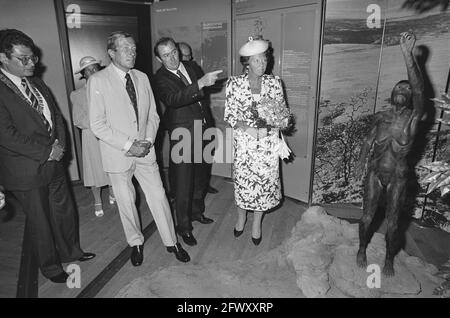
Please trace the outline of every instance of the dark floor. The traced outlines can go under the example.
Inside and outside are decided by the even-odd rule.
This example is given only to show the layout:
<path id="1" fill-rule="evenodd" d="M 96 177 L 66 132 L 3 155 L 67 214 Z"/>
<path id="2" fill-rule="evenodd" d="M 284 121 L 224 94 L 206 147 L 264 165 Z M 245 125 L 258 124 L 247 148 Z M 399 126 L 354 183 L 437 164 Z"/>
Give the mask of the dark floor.
<path id="1" fill-rule="evenodd" d="M 127 246 L 116 207 L 105 204 L 105 216 L 101 218 L 95 217 L 93 211 L 93 199 L 89 190 L 77 184 L 74 188 L 76 201 L 79 209 L 81 243 L 84 250 L 96 253 L 97 257 L 90 262 L 80 263 L 82 278 L 81 288 L 68 289 L 65 284 L 53 284 L 40 275 L 39 280 L 39 297 L 59 297 L 70 298 L 78 296 L 90 282 L 95 282 L 100 290 L 90 296 L 103 297 L 113 297 L 119 290 L 133 279 L 152 272 L 161 267 L 180 264 L 173 255 L 166 252 L 157 231 L 145 242 L 144 263 L 139 267 L 133 267 L 128 260 L 128 253 L 122 253 Z M 209 225 L 195 224 L 194 232 L 199 244 L 193 247 L 184 246 L 191 256 L 191 264 L 201 264 L 228 260 L 247 259 L 274 248 L 290 235 L 291 230 L 306 209 L 306 205 L 287 198 L 281 208 L 265 216 L 263 224 L 263 241 L 257 248 L 252 244 L 250 238 L 251 226 L 249 221 L 244 233 L 239 239 L 235 239 L 232 233 L 235 221 L 235 209 L 233 199 L 233 186 L 229 179 L 213 176 L 211 184 L 220 191 L 216 194 L 209 194 L 206 199 L 206 215 L 214 219 L 214 223 Z M 9 208 L 0 212 L 0 297 L 15 297 L 21 251 L 24 217 L 18 206 L 14 209 Z M 406 250 L 409 254 L 417 256 L 437 266 L 446 262 L 450 257 L 450 234 L 436 228 L 421 228 L 411 223 L 406 232 Z M 346 204 L 336 204 L 324 207 L 331 214 L 356 223 L 362 212 L 358 206 Z M 139 204 L 144 227 L 148 225 L 152 219 L 144 199 Z M 108 267 L 111 279 L 94 279 Z M 122 267 L 116 267 L 118 254 L 126 258 Z M 104 193 L 105 200 L 108 193 Z M 251 222 L 252 215 L 248 215 Z M 384 231 L 381 225 L 380 232 Z M 14 210 L 14 215 L 9 213 Z"/>

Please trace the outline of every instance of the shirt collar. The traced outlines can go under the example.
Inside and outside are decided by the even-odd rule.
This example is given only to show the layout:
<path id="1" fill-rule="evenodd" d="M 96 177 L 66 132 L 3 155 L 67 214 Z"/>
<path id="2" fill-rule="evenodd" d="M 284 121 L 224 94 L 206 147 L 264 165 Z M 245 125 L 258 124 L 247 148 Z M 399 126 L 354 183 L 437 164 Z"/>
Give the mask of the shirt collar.
<path id="1" fill-rule="evenodd" d="M 111 63 L 113 67 L 122 79 L 124 79 L 126 75 L 126 74 L 130 73 L 131 70 L 130 69 L 127 73 L 122 70 L 116 66 L 112 61 Z M 131 77 L 131 74 L 130 75 Z"/>
<path id="2" fill-rule="evenodd" d="M 184 74 L 187 74 L 187 72 L 182 62 L 180 60 L 180 62 L 179 66 L 177 70 L 171 70 L 167 68 L 166 69 L 174 74 L 178 76 L 177 72 L 179 71 Z"/>
<path id="3" fill-rule="evenodd" d="M 6 71 L 5 69 L 1 68 L 0 69 L 4 74 L 6 76 L 18 87 L 20 87 L 23 85 L 21 84 L 22 78 L 19 77 Z"/>

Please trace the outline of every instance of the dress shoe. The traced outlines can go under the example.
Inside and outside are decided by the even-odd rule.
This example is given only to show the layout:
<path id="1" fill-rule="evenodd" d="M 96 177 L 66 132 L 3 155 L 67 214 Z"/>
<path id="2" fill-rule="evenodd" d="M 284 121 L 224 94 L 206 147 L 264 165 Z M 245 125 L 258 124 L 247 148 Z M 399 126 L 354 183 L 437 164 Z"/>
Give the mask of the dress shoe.
<path id="1" fill-rule="evenodd" d="M 143 245 L 132 246 L 132 251 L 130 259 L 133 266 L 139 266 L 142 264 L 144 256 L 143 255 Z"/>
<path id="2" fill-rule="evenodd" d="M 262 239 L 262 236 L 260 236 L 260 237 L 256 239 L 257 238 L 252 237 L 252 241 L 255 246 L 256 244 L 256 246 L 260 244 Z"/>
<path id="3" fill-rule="evenodd" d="M 177 245 L 173 246 L 167 247 L 167 251 L 171 253 L 175 253 L 176 259 L 182 262 L 188 262 L 190 261 L 190 257 L 188 253 L 182 248 L 181 244 L 177 243 L 175 244 Z"/>
<path id="4" fill-rule="evenodd" d="M 218 190 L 209 185 L 207 189 L 207 192 L 213 194 L 219 193 L 218 192 Z"/>
<path id="5" fill-rule="evenodd" d="M 192 219 L 192 221 L 196 221 L 202 224 L 209 224 L 214 222 L 215 221 L 211 219 L 206 217 L 203 215 L 202 215 L 198 218 Z"/>
<path id="6" fill-rule="evenodd" d="M 53 277 L 49 278 L 49 280 L 55 283 L 66 283 L 67 279 L 68 277 L 69 279 L 69 276 L 65 271 Z"/>
<path id="7" fill-rule="evenodd" d="M 197 245 L 197 241 L 191 232 L 187 232 L 189 233 L 180 234 L 180 235 L 185 243 L 190 246 L 192 246 Z"/>
<path id="8" fill-rule="evenodd" d="M 233 233 L 234 233 L 234 237 L 236 237 L 236 238 L 242 235 L 244 230 L 245 229 L 243 229 L 239 231 L 234 228 Z"/>
<path id="9" fill-rule="evenodd" d="M 77 260 L 81 262 L 86 261 L 93 259 L 93 258 L 97 255 L 93 253 L 89 253 L 85 252 L 87 253 L 83 253 L 83 255 Z"/>
<path id="10" fill-rule="evenodd" d="M 246 219 L 243 226 L 242 230 L 236 230 L 236 228 L 233 229 L 234 237 L 236 237 L 236 238 L 242 235 L 247 221 L 247 219 Z"/>

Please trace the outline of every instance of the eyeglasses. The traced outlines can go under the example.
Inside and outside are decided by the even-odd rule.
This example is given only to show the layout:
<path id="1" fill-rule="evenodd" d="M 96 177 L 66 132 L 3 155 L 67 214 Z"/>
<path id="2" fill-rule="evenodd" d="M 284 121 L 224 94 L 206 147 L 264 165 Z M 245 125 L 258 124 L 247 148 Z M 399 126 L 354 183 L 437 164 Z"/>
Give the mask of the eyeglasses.
<path id="1" fill-rule="evenodd" d="M 35 55 L 31 56 L 27 56 L 19 57 L 12 54 L 10 55 L 13 57 L 14 57 L 20 61 L 23 66 L 25 66 L 29 64 L 31 60 L 35 65 L 39 60 L 40 59 L 36 56 Z"/>

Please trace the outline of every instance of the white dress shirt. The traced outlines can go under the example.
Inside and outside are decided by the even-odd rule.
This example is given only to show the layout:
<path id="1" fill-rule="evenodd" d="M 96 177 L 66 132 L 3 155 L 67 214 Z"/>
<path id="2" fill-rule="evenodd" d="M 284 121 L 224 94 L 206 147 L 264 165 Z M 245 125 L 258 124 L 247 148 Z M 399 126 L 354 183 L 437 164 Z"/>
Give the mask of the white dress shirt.
<path id="1" fill-rule="evenodd" d="M 117 72 L 118 73 L 120 78 L 123 83 L 123 84 L 126 89 L 126 77 L 125 79 L 126 74 L 130 74 L 130 77 L 133 82 L 130 72 L 130 70 L 127 72 L 125 72 L 119 68 L 113 63 L 111 62 L 113 66 L 113 67 Z M 134 86 L 134 81 L 133 84 Z"/>

